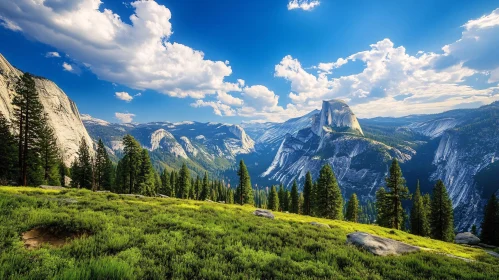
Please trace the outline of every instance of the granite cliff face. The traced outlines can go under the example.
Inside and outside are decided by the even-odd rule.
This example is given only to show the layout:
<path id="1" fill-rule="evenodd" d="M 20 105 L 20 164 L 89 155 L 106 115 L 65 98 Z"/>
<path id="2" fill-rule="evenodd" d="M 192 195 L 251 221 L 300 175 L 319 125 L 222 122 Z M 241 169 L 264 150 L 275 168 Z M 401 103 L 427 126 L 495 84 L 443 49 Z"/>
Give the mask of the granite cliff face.
<path id="1" fill-rule="evenodd" d="M 45 112 L 48 116 L 48 121 L 50 125 L 54 130 L 58 145 L 65 164 L 69 166 L 75 157 L 82 137 L 84 137 L 89 145 L 93 143 L 83 124 L 77 107 L 75 103 L 69 99 L 67 95 L 53 82 L 44 78 L 36 77 L 35 82 L 39 97 Z M 13 115 L 12 100 L 16 94 L 15 89 L 15 85 L 22 72 L 14 67 L 0 54 L 0 112 L 10 121 Z"/>

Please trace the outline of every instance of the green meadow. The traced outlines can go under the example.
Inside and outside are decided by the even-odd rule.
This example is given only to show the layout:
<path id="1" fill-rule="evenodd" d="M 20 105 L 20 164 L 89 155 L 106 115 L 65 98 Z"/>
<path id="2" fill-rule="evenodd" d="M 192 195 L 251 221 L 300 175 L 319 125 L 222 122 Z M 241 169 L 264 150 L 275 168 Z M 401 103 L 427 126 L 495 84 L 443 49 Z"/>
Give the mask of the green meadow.
<path id="1" fill-rule="evenodd" d="M 0 187 L 0 279 L 499 279 L 499 260 L 479 249 L 438 241 L 382 227 L 275 212 L 276 220 L 253 216 L 254 207 L 170 198 L 158 198 L 127 196 L 110 193 L 96 193 L 86 190 L 67 190 L 59 191 L 17 187 Z M 355 231 L 362 231 L 397 240 L 422 247 L 424 251 L 400 256 L 380 257 L 346 243 L 346 235 Z M 64 246 L 54 247 L 47 244 L 35 249 L 26 248 L 21 235 L 34 228 L 38 228 L 74 234 L 79 237 L 67 242 Z M 310 225 L 312 221 L 328 224 L 331 229 Z M 471 260 L 466 261 L 444 255 L 448 254 Z"/>

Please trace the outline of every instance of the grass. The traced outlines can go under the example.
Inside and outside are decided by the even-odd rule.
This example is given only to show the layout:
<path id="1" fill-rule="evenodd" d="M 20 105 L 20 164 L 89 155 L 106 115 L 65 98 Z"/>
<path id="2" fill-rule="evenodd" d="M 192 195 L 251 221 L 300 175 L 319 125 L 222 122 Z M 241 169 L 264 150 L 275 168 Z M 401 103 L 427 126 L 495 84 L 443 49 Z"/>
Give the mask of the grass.
<path id="1" fill-rule="evenodd" d="M 223 279 L 499 279 L 499 261 L 482 250 L 428 239 L 376 226 L 329 220 L 291 214 L 275 213 L 277 219 L 271 220 L 252 215 L 253 207 L 174 199 L 129 197 L 110 193 L 95 193 L 85 190 L 70 190 L 58 191 L 33 188 L 0 187 L 0 279 Z M 379 257 L 345 243 L 347 234 L 357 230 L 391 238 L 433 250 L 399 256 Z M 33 227 L 53 227 L 74 232 L 87 232 L 86 236 L 59 248 L 45 246 L 36 250 L 26 250 L 20 238 L 21 233 Z M 469 263 L 437 254 L 437 251 L 475 260 Z M 311 220 L 330 225 L 331 230 L 310 225 Z"/>

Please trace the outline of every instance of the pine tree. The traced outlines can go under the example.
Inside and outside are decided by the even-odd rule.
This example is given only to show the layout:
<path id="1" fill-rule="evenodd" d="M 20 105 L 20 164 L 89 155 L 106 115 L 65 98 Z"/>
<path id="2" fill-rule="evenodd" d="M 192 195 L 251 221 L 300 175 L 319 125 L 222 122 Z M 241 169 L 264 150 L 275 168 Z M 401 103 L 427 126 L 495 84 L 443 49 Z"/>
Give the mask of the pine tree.
<path id="1" fill-rule="evenodd" d="M 300 193 L 298 204 L 299 204 L 299 209 L 298 213 L 302 215 L 303 215 L 303 211 L 304 199 L 303 193 Z"/>
<path id="2" fill-rule="evenodd" d="M 283 212 L 285 207 L 285 192 L 283 184 L 281 183 L 279 187 L 278 195 L 279 207 L 279 211 Z"/>
<path id="3" fill-rule="evenodd" d="M 65 164 L 62 159 L 59 159 L 58 164 L 59 176 L 62 188 L 63 187 L 68 187 L 66 184 L 66 177 L 71 177 L 69 170 L 69 169 Z"/>
<path id="4" fill-rule="evenodd" d="M 61 181 L 59 173 L 58 164 L 59 156 L 59 150 L 56 141 L 55 135 L 53 129 L 49 126 L 47 117 L 45 114 L 40 120 L 40 130 L 38 142 L 41 161 L 44 177 L 44 183 L 51 185 L 57 186 L 61 185 Z"/>
<path id="5" fill-rule="evenodd" d="M 275 211 L 278 211 L 279 205 L 279 199 L 277 191 L 275 186 L 272 186 L 271 189 L 269 197 L 268 205 L 268 209 Z"/>
<path id="6" fill-rule="evenodd" d="M 41 167 L 38 141 L 40 136 L 41 117 L 43 114 L 43 107 L 39 100 L 39 97 L 35 87 L 35 82 L 32 75 L 28 73 L 24 73 L 16 83 L 16 90 L 17 94 L 14 98 L 12 103 L 14 108 L 14 127 L 16 132 L 18 147 L 18 166 L 20 175 L 19 184 L 25 186 L 29 184 L 35 185 L 41 183 L 43 179 L 43 171 Z"/>
<path id="7" fill-rule="evenodd" d="M 441 180 L 438 180 L 433 190 L 431 202 L 431 214 L 430 218 L 431 234 L 432 238 L 449 242 L 452 242 L 454 239 L 454 231 L 453 212 L 452 203 L 448 195 L 446 188 L 444 184 Z"/>
<path id="8" fill-rule="evenodd" d="M 499 203 L 495 194 L 492 194 L 485 207 L 484 212 L 484 217 L 481 226 L 482 231 L 481 232 L 481 238 L 484 243 L 492 245 L 499 246 Z"/>
<path id="9" fill-rule="evenodd" d="M 125 188 L 130 194 L 135 193 L 139 193 L 138 178 L 141 165 L 142 153 L 142 149 L 140 145 L 134 137 L 130 135 L 125 135 L 123 139 L 124 150 L 123 148 L 124 155 L 120 162 L 122 162 L 124 181 L 123 183 Z"/>
<path id="10" fill-rule="evenodd" d="M 0 112 L 0 185 L 6 185 L 11 181 L 15 179 L 17 154 L 15 137 L 12 134 L 10 130 L 10 125 L 3 115 Z"/>
<path id="11" fill-rule="evenodd" d="M 303 206 L 303 214 L 306 215 L 311 215 L 312 213 L 312 202 L 313 194 L 312 192 L 313 186 L 312 176 L 309 170 L 306 175 L 305 182 L 303 190 L 303 195 L 304 199 Z"/>
<path id="12" fill-rule="evenodd" d="M 399 165 L 397 160 L 394 158 L 391 165 L 390 170 L 390 175 L 385 179 L 388 190 L 385 196 L 387 209 L 383 210 L 388 216 L 388 217 L 391 222 L 390 228 L 401 229 L 404 212 L 402 206 L 402 200 L 409 199 L 410 197 L 409 191 L 405 183 L 406 183 Z"/>
<path id="13" fill-rule="evenodd" d="M 416 190 L 413 197 L 413 204 L 410 215 L 411 233 L 416 235 L 425 236 L 429 236 L 429 224 L 428 219 L 427 212 L 425 208 L 424 199 L 421 195 L 419 182 L 418 180 Z"/>
<path id="14" fill-rule="evenodd" d="M 140 161 L 139 160 L 140 165 L 138 170 L 137 183 L 138 188 L 137 192 L 144 195 L 150 196 L 154 196 L 156 193 L 155 187 L 156 185 L 156 179 L 155 172 L 152 166 L 150 159 L 149 153 L 146 149 L 142 149 Z"/>
<path id="15" fill-rule="evenodd" d="M 180 198 L 187 199 L 188 197 L 191 185 L 190 184 L 190 173 L 185 163 L 183 163 L 179 173 L 178 180 L 178 192 L 177 197 Z"/>
<path id="16" fill-rule="evenodd" d="M 317 184 L 318 202 L 317 200 L 318 213 L 320 217 L 332 219 L 336 219 L 341 220 L 343 215 L 343 200 L 341 192 L 332 168 L 327 164 L 321 168 Z"/>
<path id="17" fill-rule="evenodd" d="M 202 183 L 201 193 L 200 196 L 200 200 L 204 200 L 209 199 L 209 180 L 207 172 L 205 172 Z"/>
<path id="18" fill-rule="evenodd" d="M 285 212 L 289 212 L 290 210 L 291 199 L 291 195 L 289 190 L 285 190 L 284 193 L 284 210 Z"/>
<path id="19" fill-rule="evenodd" d="M 298 188 L 296 180 L 295 179 L 292 186 L 291 195 L 291 201 L 290 212 L 293 213 L 298 213 L 299 211 L 299 197 Z"/>
<path id="20" fill-rule="evenodd" d="M 240 196 L 241 196 L 240 201 L 241 205 L 245 204 L 249 204 L 253 205 L 254 201 L 252 188 L 251 185 L 251 180 L 249 174 L 249 173 L 243 160 L 240 160 L 239 169 L 237 175 L 238 173 L 239 178 Z"/>
<path id="21" fill-rule="evenodd" d="M 170 176 L 170 194 L 166 194 L 172 197 L 175 197 L 176 195 L 177 184 L 176 186 L 177 179 L 177 175 L 175 171 L 173 170 L 172 169 Z"/>
<path id="22" fill-rule="evenodd" d="M 77 157 L 75 160 L 71 170 L 73 187 L 83 188 L 88 189 L 92 189 L 93 172 L 92 165 L 92 160 L 90 156 L 89 148 L 84 137 L 82 137 L 79 148 L 77 153 Z"/>
<path id="23" fill-rule="evenodd" d="M 111 178 L 112 174 L 111 173 L 112 164 L 110 160 L 104 145 L 101 139 L 99 139 L 97 149 L 95 160 L 95 170 L 94 174 L 95 178 L 95 190 L 103 190 L 101 189 L 110 190 Z M 111 167 L 110 166 L 111 163 Z"/>
<path id="24" fill-rule="evenodd" d="M 356 222 L 356 223 L 359 222 L 359 202 L 356 194 L 354 193 L 353 193 L 350 198 L 347 205 L 346 215 L 346 219 L 347 221 Z"/>
<path id="25" fill-rule="evenodd" d="M 194 199 L 199 200 L 200 198 L 201 193 L 202 189 L 202 182 L 200 177 L 198 176 L 196 177 L 195 188 L 194 186 L 195 191 L 195 195 Z"/>
<path id="26" fill-rule="evenodd" d="M 376 192 L 376 211 L 377 215 L 376 218 L 376 222 L 379 226 L 386 227 L 390 227 L 391 225 L 390 217 L 389 217 L 388 213 L 386 213 L 388 207 L 387 206 L 387 202 L 386 191 L 384 187 L 380 187 Z"/>

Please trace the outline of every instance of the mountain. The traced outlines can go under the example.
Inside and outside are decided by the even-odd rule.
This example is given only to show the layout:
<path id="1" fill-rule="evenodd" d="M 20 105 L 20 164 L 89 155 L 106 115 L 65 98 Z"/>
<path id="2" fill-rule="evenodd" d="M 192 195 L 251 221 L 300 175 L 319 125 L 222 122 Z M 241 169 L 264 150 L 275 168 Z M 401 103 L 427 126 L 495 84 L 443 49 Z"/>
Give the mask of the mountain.
<path id="1" fill-rule="evenodd" d="M 111 154 L 115 156 L 115 160 L 120 157 L 123 149 L 122 138 L 127 134 L 134 136 L 144 148 L 149 150 L 154 164 L 157 168 L 178 169 L 184 161 L 192 171 L 198 175 L 202 175 L 206 171 L 216 174 L 233 166 L 238 155 L 253 153 L 255 144 L 242 127 L 238 125 L 214 123 L 184 122 L 175 123 L 167 122 L 157 122 L 141 124 L 112 124 L 102 120 L 92 118 L 84 114 L 83 121 L 95 142 L 101 138 Z"/>
<path id="2" fill-rule="evenodd" d="M 314 111 L 305 118 L 311 120 L 295 134 L 287 133 L 284 137 L 270 165 L 260 176 L 281 182 L 289 187 L 294 180 L 303 182 L 307 171 L 311 172 L 313 177 L 317 178 L 321 167 L 325 164 L 330 164 L 335 172 L 345 197 L 354 192 L 363 200 L 372 199 L 377 188 L 383 184 L 390 160 L 395 157 L 401 162 L 409 160 L 416 153 L 410 147 L 406 146 L 399 148 L 392 147 L 378 141 L 365 137 L 358 121 L 355 115 L 345 102 L 337 100 L 324 101 L 320 111 Z"/>
<path id="3" fill-rule="evenodd" d="M 64 163 L 69 166 L 75 157 L 82 137 L 86 139 L 87 143 L 93 143 L 83 124 L 76 104 L 53 82 L 41 77 L 34 78 L 39 97 L 45 112 L 48 116 L 48 123 L 53 128 Z M 12 100 L 16 94 L 15 89 L 16 82 L 23 72 L 14 67 L 0 54 L 0 111 L 9 121 L 12 120 L 13 114 Z"/>

